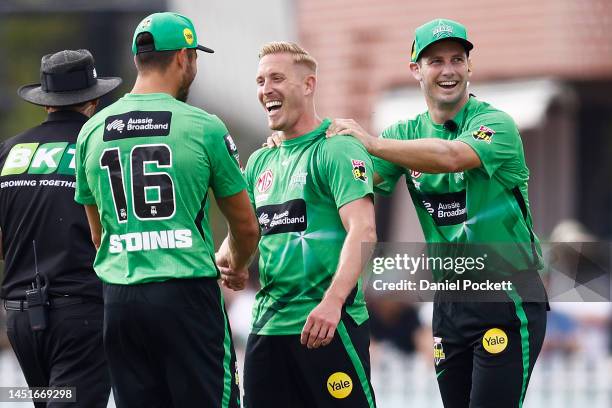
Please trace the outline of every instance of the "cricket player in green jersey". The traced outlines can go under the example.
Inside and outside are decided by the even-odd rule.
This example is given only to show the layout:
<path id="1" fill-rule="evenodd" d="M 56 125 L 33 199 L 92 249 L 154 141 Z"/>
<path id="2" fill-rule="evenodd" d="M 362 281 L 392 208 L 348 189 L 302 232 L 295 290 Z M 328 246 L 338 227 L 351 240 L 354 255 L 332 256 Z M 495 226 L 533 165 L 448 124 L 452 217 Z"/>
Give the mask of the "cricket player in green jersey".
<path id="1" fill-rule="evenodd" d="M 105 307 L 104 342 L 112 379 L 114 395 L 118 407 L 240 407 L 240 401 L 233 344 L 221 292 L 217 280 L 221 275 L 215 264 L 213 243 L 208 216 L 211 189 L 229 225 L 227 262 L 223 271 L 223 281 L 229 288 L 242 289 L 247 276 L 246 269 L 258 242 L 259 230 L 239 166 L 236 146 L 220 118 L 185 103 L 190 86 L 197 72 L 197 50 L 212 53 L 211 49 L 199 45 L 195 29 L 189 18 L 173 13 L 155 13 L 142 20 L 134 33 L 132 49 L 138 74 L 132 91 L 90 119 L 79 134 L 76 151 L 77 175 L 76 201 L 85 205 L 94 242 L 98 248 L 94 269 L 103 282 Z"/>
<path id="2" fill-rule="evenodd" d="M 510 276 L 523 283 L 503 293 L 505 302 L 484 303 L 473 297 L 470 302 L 450 301 L 445 292 L 436 292 L 433 317 L 434 357 L 438 382 L 445 407 L 521 407 L 533 367 L 541 349 L 546 327 L 546 295 L 537 271 L 542 265 L 540 245 L 534 233 L 527 192 L 528 170 L 519 133 L 512 117 L 468 93 L 468 82 L 472 72 L 469 53 L 473 46 L 463 25 L 451 20 L 436 19 L 416 29 L 410 67 L 412 74 L 423 90 L 428 110 L 414 119 L 399 122 L 385 129 L 379 139 L 371 136 L 352 119 L 338 119 L 327 129 L 328 135 L 351 135 L 360 140 L 374 158 L 376 191 L 385 194 L 392 192 L 399 177 L 404 175 L 427 242 L 440 245 L 437 250 L 484 246 L 489 252 L 485 270 L 479 272 L 482 278 Z M 527 300 L 525 291 L 532 294 Z"/>
<path id="3" fill-rule="evenodd" d="M 256 79 L 259 100 L 267 115 L 269 127 L 279 132 L 282 142 L 279 149 L 262 148 L 251 156 L 246 167 L 247 188 L 259 221 L 261 232 L 259 269 L 261 288 L 256 295 L 251 334 L 248 340 L 245 361 L 245 403 L 248 408 L 271 407 L 375 407 L 374 395 L 370 382 L 369 343 L 369 324 L 360 275 L 362 268 L 361 244 L 376 241 L 373 201 L 371 159 L 361 144 L 351 137 L 326 139 L 325 132 L 331 121 L 317 117 L 314 104 L 316 84 L 316 60 L 296 44 L 276 41 L 262 46 Z"/>

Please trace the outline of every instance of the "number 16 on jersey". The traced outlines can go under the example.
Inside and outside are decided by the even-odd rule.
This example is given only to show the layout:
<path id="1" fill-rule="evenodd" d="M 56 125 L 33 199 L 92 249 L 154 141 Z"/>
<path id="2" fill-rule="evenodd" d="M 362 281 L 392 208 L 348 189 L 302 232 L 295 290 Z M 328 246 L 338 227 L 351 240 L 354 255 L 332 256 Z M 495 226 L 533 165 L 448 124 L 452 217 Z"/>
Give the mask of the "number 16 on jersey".
<path id="1" fill-rule="evenodd" d="M 174 183 L 169 173 L 158 170 L 172 167 L 172 152 L 168 145 L 162 144 L 134 145 L 129 154 L 130 168 L 128 176 L 131 182 L 131 197 L 133 215 L 140 220 L 157 220 L 173 218 L 175 211 L 175 200 Z M 100 158 L 100 166 L 107 171 L 117 218 L 119 223 L 127 222 L 129 215 L 125 182 L 126 172 L 121 161 L 121 151 L 119 147 L 105 149 Z"/>

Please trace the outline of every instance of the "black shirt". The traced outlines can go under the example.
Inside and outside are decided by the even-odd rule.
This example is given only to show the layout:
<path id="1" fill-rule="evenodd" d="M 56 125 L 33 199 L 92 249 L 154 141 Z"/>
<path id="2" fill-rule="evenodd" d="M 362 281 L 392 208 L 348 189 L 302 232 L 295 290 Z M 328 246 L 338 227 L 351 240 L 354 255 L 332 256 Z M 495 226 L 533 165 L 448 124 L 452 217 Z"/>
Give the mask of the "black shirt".
<path id="1" fill-rule="evenodd" d="M 0 298 L 16 300 L 25 299 L 25 290 L 29 288 L 35 274 L 33 243 L 35 239 L 39 273 L 49 280 L 49 293 L 53 296 L 69 295 L 102 298 L 101 282 L 92 268 L 95 252 L 84 209 L 74 201 L 75 177 L 75 167 L 74 156 L 76 139 L 81 128 L 88 118 L 74 111 L 57 111 L 49 114 L 45 122 L 0 144 L 0 225 L 5 262 L 5 274 L 0 291 Z"/>

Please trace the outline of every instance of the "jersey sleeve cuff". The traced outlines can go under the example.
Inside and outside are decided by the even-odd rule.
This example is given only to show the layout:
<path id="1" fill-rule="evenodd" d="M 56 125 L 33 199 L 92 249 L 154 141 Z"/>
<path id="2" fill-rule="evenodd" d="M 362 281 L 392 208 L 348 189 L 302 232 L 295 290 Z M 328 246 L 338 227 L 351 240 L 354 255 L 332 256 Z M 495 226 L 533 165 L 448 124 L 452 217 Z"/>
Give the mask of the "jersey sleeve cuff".
<path id="1" fill-rule="evenodd" d="M 479 158 L 481 163 L 481 167 L 487 175 L 487 176 L 492 177 L 491 170 L 487 165 L 487 161 L 483 159 L 483 156 L 479 150 L 470 141 L 459 139 L 456 140 L 469 146 L 476 154 Z M 475 143 L 479 143 L 481 142 L 477 142 Z"/>
<path id="2" fill-rule="evenodd" d="M 215 196 L 220 198 L 224 198 L 232 196 L 237 194 L 244 190 L 246 190 L 246 185 L 244 182 L 234 186 L 223 189 L 220 193 L 220 191 L 214 191 Z"/>
<path id="3" fill-rule="evenodd" d="M 354 194 L 346 197 L 341 201 L 336 202 L 336 205 L 338 210 L 345 205 L 357 200 L 363 198 L 367 196 L 371 196 L 373 200 L 373 192 L 363 192 L 361 193 Z"/>
<path id="4" fill-rule="evenodd" d="M 79 195 L 75 195 L 75 199 L 74 197 L 75 202 L 76 202 L 82 205 L 92 205 L 96 204 L 96 202 L 94 198 L 92 196 L 86 197 Z"/>

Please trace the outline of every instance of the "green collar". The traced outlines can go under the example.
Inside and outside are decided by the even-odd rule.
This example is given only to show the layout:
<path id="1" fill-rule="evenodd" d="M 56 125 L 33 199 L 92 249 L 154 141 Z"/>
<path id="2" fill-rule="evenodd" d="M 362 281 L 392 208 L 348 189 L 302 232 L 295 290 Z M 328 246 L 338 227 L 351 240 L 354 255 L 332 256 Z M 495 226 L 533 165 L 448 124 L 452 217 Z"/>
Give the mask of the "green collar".
<path id="1" fill-rule="evenodd" d="M 281 145 L 281 147 L 290 147 L 299 145 L 310 141 L 324 134 L 327 129 L 331 123 L 331 119 L 325 118 L 318 127 L 307 133 L 291 139 L 289 140 L 284 140 Z"/>
<path id="2" fill-rule="evenodd" d="M 129 100 L 148 100 L 171 99 L 175 99 L 174 97 L 169 94 L 165 93 L 148 93 L 140 94 L 126 93 L 123 98 Z"/>
<path id="3" fill-rule="evenodd" d="M 470 95 L 467 102 L 463 106 L 451 120 L 457 124 L 457 129 L 462 129 L 463 123 L 468 111 L 471 110 L 472 106 L 476 103 L 476 98 L 472 95 Z M 429 121 L 436 129 L 443 130 L 445 129 L 443 124 L 438 124 L 434 123 L 429 114 L 429 111 L 427 111 L 427 117 Z"/>

